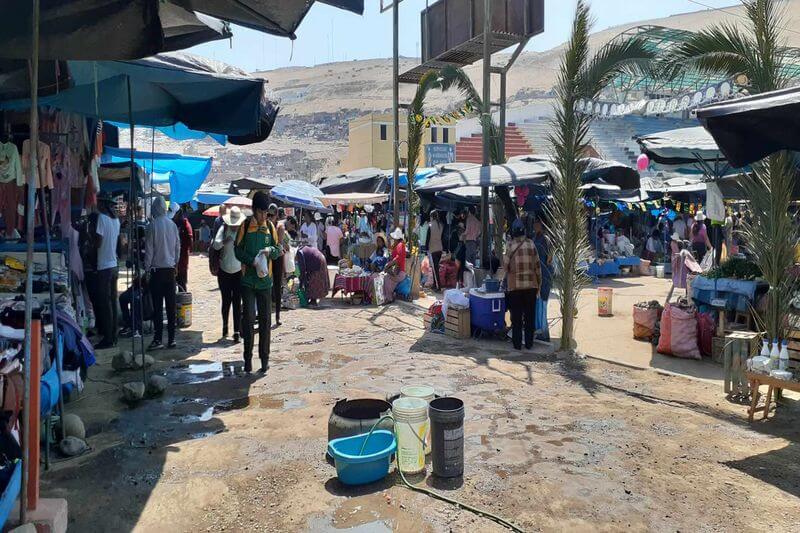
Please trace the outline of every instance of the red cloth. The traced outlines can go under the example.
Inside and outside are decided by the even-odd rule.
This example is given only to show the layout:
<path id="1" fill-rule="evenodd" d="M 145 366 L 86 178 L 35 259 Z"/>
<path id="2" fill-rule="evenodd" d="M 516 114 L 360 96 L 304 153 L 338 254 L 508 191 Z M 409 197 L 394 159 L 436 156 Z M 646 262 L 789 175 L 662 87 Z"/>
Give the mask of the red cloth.
<path id="1" fill-rule="evenodd" d="M 371 282 L 371 278 L 368 276 L 344 276 L 340 274 L 337 274 L 334 279 L 332 291 L 332 295 L 334 295 L 339 291 L 350 294 L 357 293 L 366 292 Z"/>
<path id="2" fill-rule="evenodd" d="M 403 242 L 399 242 L 392 250 L 391 260 L 396 260 L 400 271 L 405 272 L 406 260 L 406 251 L 405 246 Z"/>

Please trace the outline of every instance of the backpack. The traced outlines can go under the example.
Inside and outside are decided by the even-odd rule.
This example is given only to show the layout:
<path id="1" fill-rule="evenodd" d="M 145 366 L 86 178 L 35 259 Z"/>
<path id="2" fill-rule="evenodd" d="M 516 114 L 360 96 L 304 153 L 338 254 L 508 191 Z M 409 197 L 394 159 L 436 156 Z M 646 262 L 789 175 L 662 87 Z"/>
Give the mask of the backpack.
<path id="1" fill-rule="evenodd" d="M 212 244 L 209 246 L 208 251 L 209 267 L 210 271 L 213 276 L 217 276 L 219 272 L 221 265 L 221 259 L 222 249 L 217 250 L 213 245 L 213 242 L 217 235 L 212 236 Z M 223 235 L 225 230 L 223 225 L 222 227 Z"/>
<path id="2" fill-rule="evenodd" d="M 84 271 L 97 271 L 97 229 L 98 213 L 92 213 L 81 220 L 78 228 L 79 236 L 78 243 L 79 251 L 84 267 Z"/>

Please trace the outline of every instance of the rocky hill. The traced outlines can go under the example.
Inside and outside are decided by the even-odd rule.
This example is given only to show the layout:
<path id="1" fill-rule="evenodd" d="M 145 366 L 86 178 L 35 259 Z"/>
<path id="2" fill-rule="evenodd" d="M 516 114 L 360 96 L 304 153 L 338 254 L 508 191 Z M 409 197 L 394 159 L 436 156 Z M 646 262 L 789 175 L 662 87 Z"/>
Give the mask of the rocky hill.
<path id="1" fill-rule="evenodd" d="M 281 102 L 281 111 L 272 136 L 263 143 L 242 147 L 222 147 L 211 142 L 181 143 L 158 138 L 159 150 L 179 151 L 213 155 L 216 159 L 210 182 L 224 182 L 243 176 L 307 179 L 336 172 L 340 161 L 347 153 L 347 123 L 352 118 L 366 113 L 388 111 L 391 106 L 391 58 L 330 63 L 309 67 L 293 67 L 253 73 L 266 79 L 272 92 Z M 539 53 L 527 52 L 522 54 L 508 75 L 508 95 L 510 107 L 525 105 L 549 97 L 556 78 L 562 47 Z M 596 49 L 627 29 L 641 25 L 654 25 L 695 31 L 716 21 L 738 25 L 745 24 L 742 6 L 701 11 L 618 26 L 594 33 L 590 44 Z M 786 0 L 786 34 L 788 45 L 800 47 L 800 33 L 792 28 L 800 26 L 800 0 Z M 440 93 L 429 96 L 428 104 L 431 110 L 442 111 L 453 105 L 454 95 Z M 480 90 L 481 64 L 465 68 Z M 401 101 L 407 102 L 413 97 L 414 86 L 401 85 Z M 400 64 L 401 73 L 418 64 L 418 59 L 402 58 Z M 509 55 L 495 56 L 494 64 L 504 64 Z M 500 87 L 492 86 L 493 95 L 498 93 Z"/>

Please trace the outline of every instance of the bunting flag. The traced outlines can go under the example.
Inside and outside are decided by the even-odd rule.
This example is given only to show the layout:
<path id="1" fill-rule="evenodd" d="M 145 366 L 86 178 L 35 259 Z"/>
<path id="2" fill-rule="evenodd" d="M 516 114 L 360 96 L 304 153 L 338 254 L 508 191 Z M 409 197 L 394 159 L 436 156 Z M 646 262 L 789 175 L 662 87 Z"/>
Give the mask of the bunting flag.
<path id="1" fill-rule="evenodd" d="M 682 210 L 682 202 L 677 202 L 676 205 L 676 211 L 681 212 Z"/>
<path id="2" fill-rule="evenodd" d="M 433 125 L 452 125 L 457 121 L 473 113 L 473 108 L 471 104 L 467 102 L 459 108 L 453 111 L 440 115 L 424 117 L 419 114 L 415 115 L 415 119 L 418 123 L 422 122 L 425 128 L 429 128 Z"/>

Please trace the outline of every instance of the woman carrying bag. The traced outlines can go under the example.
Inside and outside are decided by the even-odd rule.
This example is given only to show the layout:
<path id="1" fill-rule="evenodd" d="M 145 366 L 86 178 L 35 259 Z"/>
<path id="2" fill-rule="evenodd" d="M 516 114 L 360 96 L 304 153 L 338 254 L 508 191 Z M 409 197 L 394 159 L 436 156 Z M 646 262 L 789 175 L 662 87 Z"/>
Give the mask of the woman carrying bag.
<path id="1" fill-rule="evenodd" d="M 233 312 L 233 342 L 238 343 L 240 338 L 241 304 L 241 286 L 242 270 L 241 263 L 236 256 L 234 246 L 237 233 L 245 218 L 239 206 L 233 206 L 223 216 L 223 224 L 219 229 L 212 242 L 213 253 L 218 256 L 217 278 L 221 296 L 222 332 L 222 339 L 228 339 L 228 320 L 231 307 Z"/>

